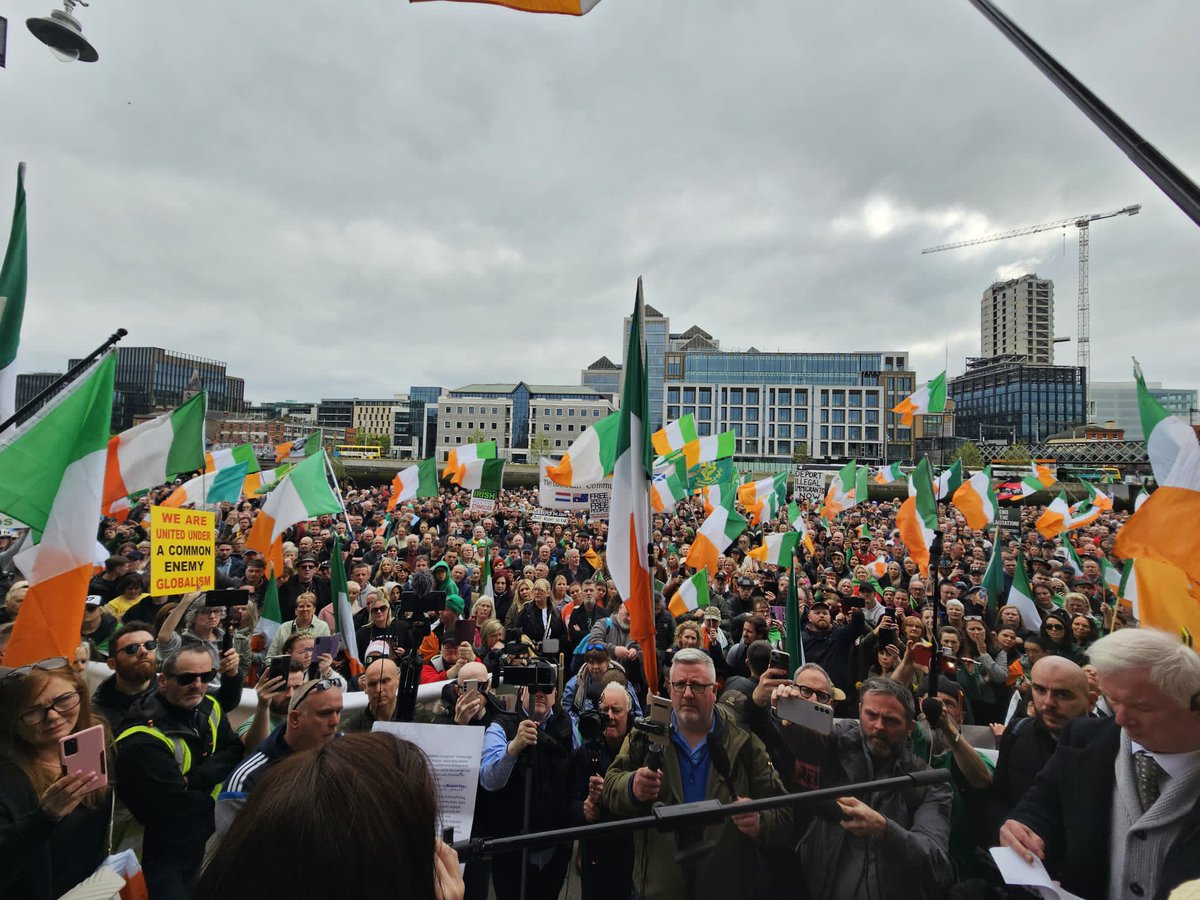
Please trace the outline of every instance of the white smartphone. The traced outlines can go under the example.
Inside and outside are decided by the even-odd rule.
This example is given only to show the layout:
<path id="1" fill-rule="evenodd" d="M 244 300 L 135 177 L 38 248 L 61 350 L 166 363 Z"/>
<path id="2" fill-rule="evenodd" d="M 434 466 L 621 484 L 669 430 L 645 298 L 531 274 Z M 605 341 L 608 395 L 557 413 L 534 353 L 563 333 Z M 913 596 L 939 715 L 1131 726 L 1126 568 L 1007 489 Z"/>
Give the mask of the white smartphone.
<path id="1" fill-rule="evenodd" d="M 832 707 L 795 697 L 786 697 L 778 700 L 776 704 L 776 714 L 783 720 L 813 731 L 821 735 L 828 735 L 832 733 L 834 721 L 834 711 Z"/>

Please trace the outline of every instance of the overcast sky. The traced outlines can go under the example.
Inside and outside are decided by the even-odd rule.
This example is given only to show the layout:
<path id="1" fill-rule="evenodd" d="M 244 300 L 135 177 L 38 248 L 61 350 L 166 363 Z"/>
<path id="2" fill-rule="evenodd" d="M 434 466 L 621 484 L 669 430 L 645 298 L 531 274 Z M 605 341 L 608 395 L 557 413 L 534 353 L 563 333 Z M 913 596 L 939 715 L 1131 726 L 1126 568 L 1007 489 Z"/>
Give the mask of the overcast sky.
<path id="1" fill-rule="evenodd" d="M 817 3 L 780 0 L 605 0 L 585 18 L 531 15 L 482 5 L 431 2 L 132 3 L 103 0 L 76 12 L 101 56 L 96 65 L 58 63 L 23 27 L 25 16 L 47 14 L 54 0 L 9 2 L 8 68 L 0 71 L 0 217 L 6 224 L 17 160 L 29 162 L 30 286 L 19 370 L 59 369 L 124 325 L 131 345 L 155 345 L 227 361 L 251 400 L 390 395 L 414 385 L 516 380 L 577 383 L 580 368 L 603 354 L 617 360 L 637 275 L 644 275 L 647 301 L 671 317 L 676 332 L 698 323 L 728 346 L 798 351 L 909 350 L 921 381 L 979 352 L 979 297 L 991 281 L 1029 271 L 1055 279 L 1059 363 L 1075 361 L 1076 229 L 922 257 L 922 247 L 1141 202 L 1142 214 L 1095 223 L 1091 238 L 1093 379 L 1127 380 L 1136 355 L 1150 379 L 1181 387 L 1200 386 L 1200 232 L 966 1 Z M 1003 0 L 1004 9 L 1181 168 L 1200 180 L 1200 121 L 1194 113 L 1200 4 Z"/>

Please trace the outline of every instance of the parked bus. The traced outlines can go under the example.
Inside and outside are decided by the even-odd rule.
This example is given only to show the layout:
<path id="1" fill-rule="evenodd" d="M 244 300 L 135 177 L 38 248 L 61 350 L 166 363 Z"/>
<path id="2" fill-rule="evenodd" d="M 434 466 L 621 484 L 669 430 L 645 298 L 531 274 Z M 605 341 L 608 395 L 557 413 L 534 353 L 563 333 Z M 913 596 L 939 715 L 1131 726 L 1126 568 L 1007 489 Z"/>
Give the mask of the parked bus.
<path id="1" fill-rule="evenodd" d="M 357 445 L 343 444 L 334 446 L 334 455 L 340 457 L 347 459 L 379 459 L 383 457 L 379 445 Z"/>
<path id="2" fill-rule="evenodd" d="M 1121 481 L 1121 473 L 1119 468 L 1114 466 L 1099 466 L 1095 467 L 1073 466 L 1061 466 L 1058 470 L 1058 479 L 1063 482 L 1089 482 L 1095 484 L 1113 484 Z"/>

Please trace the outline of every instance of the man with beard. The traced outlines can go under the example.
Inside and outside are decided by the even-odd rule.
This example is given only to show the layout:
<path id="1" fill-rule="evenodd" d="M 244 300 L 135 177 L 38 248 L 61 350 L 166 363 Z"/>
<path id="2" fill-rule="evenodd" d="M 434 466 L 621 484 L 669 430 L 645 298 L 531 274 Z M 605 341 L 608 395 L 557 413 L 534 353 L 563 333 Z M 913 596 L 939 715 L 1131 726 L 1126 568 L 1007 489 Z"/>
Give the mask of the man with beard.
<path id="1" fill-rule="evenodd" d="M 598 737 L 587 736 L 586 743 L 574 752 L 571 759 L 570 780 L 571 801 L 570 808 L 572 826 L 590 824 L 611 819 L 601 803 L 605 772 L 615 759 L 632 725 L 630 697 L 621 684 L 613 682 L 603 687 L 598 708 L 601 730 Z M 632 891 L 633 839 L 631 834 L 580 841 L 580 874 L 582 897 L 586 900 L 604 900 L 609 897 L 629 897 Z"/>
<path id="2" fill-rule="evenodd" d="M 134 702 L 150 690 L 157 667 L 157 642 L 153 636 L 153 627 L 147 623 L 132 621 L 121 626 L 110 640 L 107 665 L 114 673 L 98 686 L 92 698 L 93 709 L 107 719 L 111 728 L 116 730 Z"/>
<path id="3" fill-rule="evenodd" d="M 807 625 L 802 633 L 803 659 L 821 666 L 828 674 L 834 685 L 849 695 L 852 687 L 850 662 L 855 641 L 867 631 L 863 611 L 859 609 L 851 610 L 849 621 L 834 627 L 829 606 L 820 600 L 809 605 L 807 617 Z M 846 715 L 845 709 L 839 709 L 839 715 Z"/>
<path id="4" fill-rule="evenodd" d="M 892 900 L 943 896 L 954 877 L 949 855 L 951 791 L 947 784 L 936 784 L 909 791 L 878 793 L 863 799 L 848 796 L 836 799 L 841 811 L 841 822 L 815 817 L 799 846 L 813 899 L 846 900 L 853 898 Z M 890 679 L 872 678 L 861 685 L 858 721 L 837 721 L 832 734 L 823 740 L 825 751 L 819 767 L 822 788 L 903 775 L 928 768 L 927 764 L 913 755 L 908 743 L 917 719 L 912 691 Z"/>

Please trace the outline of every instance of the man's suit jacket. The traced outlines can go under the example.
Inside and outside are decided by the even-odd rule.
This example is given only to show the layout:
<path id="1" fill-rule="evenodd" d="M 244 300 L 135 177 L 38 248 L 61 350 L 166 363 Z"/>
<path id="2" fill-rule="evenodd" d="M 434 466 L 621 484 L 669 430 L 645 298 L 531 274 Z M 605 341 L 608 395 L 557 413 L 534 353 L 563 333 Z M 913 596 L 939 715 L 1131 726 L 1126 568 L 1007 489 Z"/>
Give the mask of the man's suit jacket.
<path id="1" fill-rule="evenodd" d="M 1121 749 L 1121 730 L 1113 718 L 1080 718 L 1069 721 L 1060 735 L 1058 748 L 1011 816 L 1036 832 L 1045 841 L 1047 870 L 1068 890 L 1084 898 L 1106 898 L 1109 880 L 1109 859 L 1117 756 Z M 1200 878 L 1200 801 L 1195 794 L 1184 801 L 1191 804 L 1183 820 L 1182 829 L 1165 857 L 1156 897 L 1164 898 L 1183 881 Z"/>

